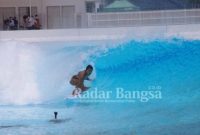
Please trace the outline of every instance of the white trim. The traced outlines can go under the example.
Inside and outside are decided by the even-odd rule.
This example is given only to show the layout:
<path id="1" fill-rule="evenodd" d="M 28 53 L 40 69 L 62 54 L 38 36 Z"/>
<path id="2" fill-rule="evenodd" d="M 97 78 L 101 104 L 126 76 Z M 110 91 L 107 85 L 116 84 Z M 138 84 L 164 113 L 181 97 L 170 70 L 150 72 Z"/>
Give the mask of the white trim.
<path id="1" fill-rule="evenodd" d="M 107 28 L 101 28 L 79 29 L 66 29 L 42 30 L 38 30 L 6 31 L 0 31 L 0 40 L 17 40 L 29 42 L 53 41 L 86 41 L 107 40 L 125 40 L 129 39 L 142 40 L 148 40 L 152 39 L 178 37 L 188 39 L 200 39 L 200 24 L 193 24 L 191 25 L 181 25 L 159 26 L 151 26 L 133 27 L 129 27 Z"/>

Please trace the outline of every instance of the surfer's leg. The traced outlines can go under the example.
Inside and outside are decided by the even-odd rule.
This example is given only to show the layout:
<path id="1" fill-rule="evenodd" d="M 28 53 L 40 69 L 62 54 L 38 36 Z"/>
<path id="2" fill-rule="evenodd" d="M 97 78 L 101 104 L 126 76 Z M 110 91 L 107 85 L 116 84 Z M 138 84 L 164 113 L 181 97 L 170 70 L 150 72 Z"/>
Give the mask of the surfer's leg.
<path id="1" fill-rule="evenodd" d="M 73 96 L 77 95 L 77 88 L 75 88 L 72 93 Z"/>
<path id="2" fill-rule="evenodd" d="M 82 92 L 84 92 L 88 90 L 89 88 L 90 87 L 85 87 L 85 85 L 81 91 Z"/>
<path id="3" fill-rule="evenodd" d="M 72 92 L 72 95 L 79 95 L 76 93 L 80 93 L 79 90 L 80 88 L 81 90 L 81 85 L 82 85 L 80 81 L 80 80 L 75 77 L 72 77 L 72 78 L 70 82 L 71 84 L 75 86 L 75 88 Z"/>
<path id="4" fill-rule="evenodd" d="M 72 93 L 73 97 L 75 94 L 75 88 Z"/>
<path id="5" fill-rule="evenodd" d="M 78 93 L 82 93 L 81 92 L 80 88 L 77 87 L 73 90 L 72 95 L 75 95 L 73 96 L 80 94 Z"/>
<path id="6" fill-rule="evenodd" d="M 73 76 L 71 80 L 70 79 L 70 84 L 75 86 L 79 85 L 80 81 L 79 79 Z"/>

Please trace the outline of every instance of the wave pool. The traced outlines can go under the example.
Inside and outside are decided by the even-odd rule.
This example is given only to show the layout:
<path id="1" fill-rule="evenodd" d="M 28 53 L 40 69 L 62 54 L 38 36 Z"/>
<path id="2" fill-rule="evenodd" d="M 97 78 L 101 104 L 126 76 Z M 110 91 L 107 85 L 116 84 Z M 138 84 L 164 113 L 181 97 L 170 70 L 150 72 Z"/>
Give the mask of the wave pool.
<path id="1" fill-rule="evenodd" d="M 164 39 L 145 41 L 130 40 L 122 42 L 87 41 L 81 42 L 46 42 L 30 43 L 15 41 L 0 41 L 0 134 L 3 135 L 99 135 L 200 135 L 200 107 L 200 40 L 188 40 L 173 38 L 175 39 Z M 85 68 L 88 64 L 92 64 L 95 69 L 91 77 L 95 80 L 92 82 L 85 82 L 85 84 L 91 87 L 88 92 L 96 92 L 100 91 L 113 93 L 106 99 L 90 99 L 93 97 L 88 97 L 82 100 L 77 99 L 69 100 L 64 99 L 72 92 L 73 87 L 68 83 L 72 75 Z M 116 98 L 116 94 L 117 90 L 121 90 L 121 97 L 123 92 L 124 98 Z M 54 121 L 54 112 L 58 112 L 58 119 Z"/>

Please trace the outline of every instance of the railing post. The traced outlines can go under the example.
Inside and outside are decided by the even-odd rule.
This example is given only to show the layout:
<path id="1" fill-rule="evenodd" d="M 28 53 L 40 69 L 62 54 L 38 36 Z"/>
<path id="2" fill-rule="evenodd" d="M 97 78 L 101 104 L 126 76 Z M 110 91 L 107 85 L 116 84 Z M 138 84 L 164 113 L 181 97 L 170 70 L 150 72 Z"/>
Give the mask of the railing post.
<path id="1" fill-rule="evenodd" d="M 119 19 L 119 15 L 121 14 L 117 13 L 117 26 L 120 26 Z"/>
<path id="2" fill-rule="evenodd" d="M 141 11 L 139 11 L 140 21 L 140 27 L 142 24 L 143 20 L 142 19 L 142 15 Z"/>
<path id="3" fill-rule="evenodd" d="M 87 26 L 88 28 L 91 27 L 91 20 L 92 22 L 91 18 L 91 14 L 87 13 Z"/>
<path id="4" fill-rule="evenodd" d="M 184 24 L 187 24 L 187 18 L 186 14 L 187 10 L 185 8 L 184 11 Z"/>

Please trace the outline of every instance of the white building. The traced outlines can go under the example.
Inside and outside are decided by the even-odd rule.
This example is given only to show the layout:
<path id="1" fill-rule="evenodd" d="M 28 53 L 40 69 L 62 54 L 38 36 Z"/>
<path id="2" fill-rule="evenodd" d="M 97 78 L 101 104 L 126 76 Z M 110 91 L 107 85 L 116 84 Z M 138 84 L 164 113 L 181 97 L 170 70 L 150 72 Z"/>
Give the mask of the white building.
<path id="1" fill-rule="evenodd" d="M 184 9 L 164 10 L 148 11 L 122 12 L 112 12 L 108 13 L 104 12 L 101 12 L 97 14 L 93 12 L 101 11 L 102 7 L 108 4 L 108 0 L 0 0 L 0 30 L 5 29 L 4 20 L 15 16 L 19 22 L 18 27 L 23 30 L 24 22 L 24 18 L 23 20 L 24 15 L 28 15 L 33 16 L 38 15 L 42 29 L 51 29 L 72 28 L 76 28 L 113 27 L 125 27 L 153 25 L 191 24 L 200 24 L 200 9 Z"/>
<path id="2" fill-rule="evenodd" d="M 24 15 L 28 15 L 35 16 L 36 14 L 39 16 L 41 25 L 43 29 L 60 28 L 71 28 L 82 27 L 86 27 L 87 23 L 87 17 L 86 13 L 89 12 L 93 12 L 97 11 L 97 8 L 99 8 L 100 2 L 103 0 L 0 0 L 0 29 L 3 29 L 3 20 L 7 19 L 7 18 L 16 16 L 19 21 L 19 26 L 23 26 L 23 17 Z"/>

